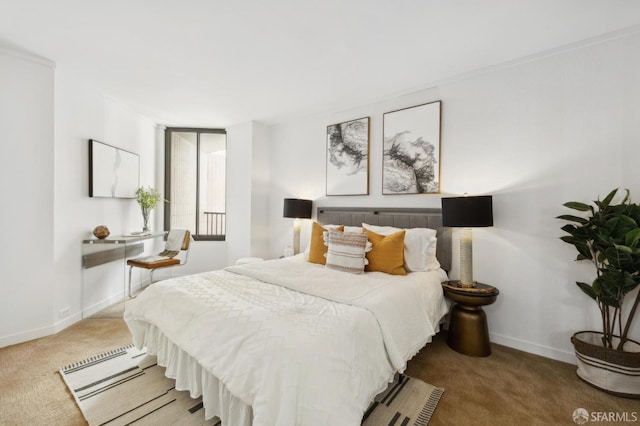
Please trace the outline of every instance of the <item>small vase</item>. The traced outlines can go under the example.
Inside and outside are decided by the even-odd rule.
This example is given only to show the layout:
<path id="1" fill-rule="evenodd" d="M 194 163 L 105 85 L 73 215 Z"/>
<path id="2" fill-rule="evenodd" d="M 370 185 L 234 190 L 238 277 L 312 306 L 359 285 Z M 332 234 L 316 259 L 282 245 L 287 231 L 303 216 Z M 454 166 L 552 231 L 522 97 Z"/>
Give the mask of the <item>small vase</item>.
<path id="1" fill-rule="evenodd" d="M 142 211 L 143 218 L 143 222 L 144 222 L 142 231 L 145 232 L 150 231 L 149 224 L 148 226 L 149 220 L 149 211 L 145 210 Z"/>

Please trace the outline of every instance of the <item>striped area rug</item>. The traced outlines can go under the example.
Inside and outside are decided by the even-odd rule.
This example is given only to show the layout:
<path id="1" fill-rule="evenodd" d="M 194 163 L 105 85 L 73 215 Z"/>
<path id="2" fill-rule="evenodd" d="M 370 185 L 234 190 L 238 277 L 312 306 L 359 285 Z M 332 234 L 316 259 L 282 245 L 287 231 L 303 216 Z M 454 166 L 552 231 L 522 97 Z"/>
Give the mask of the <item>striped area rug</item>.
<path id="1" fill-rule="evenodd" d="M 174 380 L 164 376 L 165 369 L 156 364 L 156 358 L 137 349 L 131 345 L 110 351 L 61 368 L 60 372 L 89 425 L 168 425 L 172 424 L 187 425 L 203 425 L 220 426 L 220 421 L 216 418 L 205 421 L 201 399 L 192 399 L 187 391 L 177 391 L 174 387 Z M 404 375 L 403 380 L 394 382 L 382 393 L 378 395 L 365 414 L 363 421 L 364 426 L 392 425 L 421 426 L 427 425 L 444 390 Z"/>
<path id="2" fill-rule="evenodd" d="M 366 426 L 427 426 L 445 389 L 435 387 L 418 379 L 403 375 L 402 378 L 391 383 L 385 391 L 378 395 L 365 413 L 362 424 Z"/>

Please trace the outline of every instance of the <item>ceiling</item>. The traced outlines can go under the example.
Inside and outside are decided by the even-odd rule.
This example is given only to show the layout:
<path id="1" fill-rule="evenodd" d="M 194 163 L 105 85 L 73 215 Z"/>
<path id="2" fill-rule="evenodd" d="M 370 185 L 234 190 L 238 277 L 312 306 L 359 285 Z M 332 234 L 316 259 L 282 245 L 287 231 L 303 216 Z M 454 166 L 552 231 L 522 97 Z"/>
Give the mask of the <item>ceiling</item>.
<path id="1" fill-rule="evenodd" d="M 0 43 L 15 45 L 54 61 L 60 70 L 68 70 L 160 124 L 177 126 L 226 127 L 253 120 L 268 124 L 325 111 L 337 111 L 433 86 L 440 81 L 613 32 L 640 30 L 640 2 L 631 0 L 230 0 L 3 0 L 0 4 Z"/>

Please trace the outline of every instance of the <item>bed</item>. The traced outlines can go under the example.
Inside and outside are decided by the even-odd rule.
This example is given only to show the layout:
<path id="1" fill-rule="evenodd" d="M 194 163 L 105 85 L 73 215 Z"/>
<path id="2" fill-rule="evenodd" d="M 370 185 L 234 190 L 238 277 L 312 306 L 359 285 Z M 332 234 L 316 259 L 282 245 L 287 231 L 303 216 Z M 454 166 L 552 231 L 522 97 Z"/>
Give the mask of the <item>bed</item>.
<path id="1" fill-rule="evenodd" d="M 316 218 L 327 230 L 326 237 L 363 239 L 348 232 L 366 225 L 386 242 L 397 236 L 396 229 L 402 229 L 403 236 L 431 229 L 436 231 L 438 268 L 398 275 L 377 271 L 354 274 L 332 267 L 337 251 L 330 245 L 326 265 L 311 262 L 309 253 L 166 280 L 150 286 L 126 305 L 124 318 L 132 333 L 134 344 L 157 356 L 158 364 L 166 367 L 166 376 L 176 379 L 176 389 L 189 391 L 193 398 L 202 396 L 206 418 L 219 417 L 224 425 L 359 425 L 365 411 L 375 395 L 384 390 L 396 374 L 404 371 L 407 361 L 431 340 L 448 309 L 440 284 L 450 266 L 450 235 L 442 228 L 439 209 L 378 209 L 318 208 Z M 329 224 L 346 226 L 338 232 Z M 370 251 L 371 245 L 365 236 L 366 246 Z"/>

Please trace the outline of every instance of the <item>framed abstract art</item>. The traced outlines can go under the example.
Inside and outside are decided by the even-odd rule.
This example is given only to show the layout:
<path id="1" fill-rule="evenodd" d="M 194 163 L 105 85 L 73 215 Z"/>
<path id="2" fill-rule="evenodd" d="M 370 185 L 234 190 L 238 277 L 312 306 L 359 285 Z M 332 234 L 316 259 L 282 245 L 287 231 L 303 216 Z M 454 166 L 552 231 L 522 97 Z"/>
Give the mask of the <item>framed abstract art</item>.
<path id="1" fill-rule="evenodd" d="M 369 135 L 370 117 L 357 119 L 327 126 L 326 138 L 327 142 L 326 177 L 326 195 L 367 195 L 369 191 Z"/>
<path id="2" fill-rule="evenodd" d="M 136 198 L 136 192 L 139 187 L 139 155 L 92 139 L 89 139 L 89 197 L 96 197 L 119 198 Z"/>
<path id="3" fill-rule="evenodd" d="M 383 119 L 383 194 L 424 194 L 440 192 L 440 157 L 441 101 L 429 103 L 385 113 Z"/>

